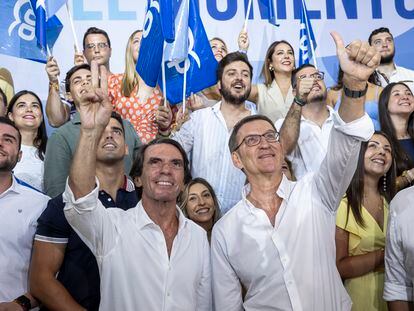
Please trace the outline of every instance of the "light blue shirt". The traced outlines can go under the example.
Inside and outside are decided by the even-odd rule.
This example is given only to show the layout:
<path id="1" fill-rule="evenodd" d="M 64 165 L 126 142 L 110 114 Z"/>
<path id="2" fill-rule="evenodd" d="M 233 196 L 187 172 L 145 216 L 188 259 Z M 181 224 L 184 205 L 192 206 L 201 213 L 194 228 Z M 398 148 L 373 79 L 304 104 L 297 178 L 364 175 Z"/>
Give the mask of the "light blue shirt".
<path id="1" fill-rule="evenodd" d="M 207 180 L 212 186 L 219 201 L 221 213 L 224 214 L 238 202 L 241 198 L 241 191 L 245 182 L 246 178 L 243 172 L 234 166 L 232 162 L 228 144 L 232 129 L 228 129 L 223 115 L 220 110 L 221 102 L 217 102 L 214 106 L 198 110 L 191 114 L 189 121 L 185 122 L 179 131 L 171 137 L 181 144 L 189 157 L 191 164 L 192 178 L 201 177 Z M 246 104 L 246 108 L 253 114 L 256 114 L 254 107 Z"/>

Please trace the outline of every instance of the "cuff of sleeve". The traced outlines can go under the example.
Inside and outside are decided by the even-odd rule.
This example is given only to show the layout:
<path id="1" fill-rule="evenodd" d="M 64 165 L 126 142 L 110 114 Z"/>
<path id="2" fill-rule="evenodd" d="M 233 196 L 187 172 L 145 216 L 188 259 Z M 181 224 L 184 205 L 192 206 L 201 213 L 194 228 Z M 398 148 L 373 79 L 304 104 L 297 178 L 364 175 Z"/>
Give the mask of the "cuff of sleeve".
<path id="1" fill-rule="evenodd" d="M 389 282 L 385 282 L 384 285 L 384 292 L 383 297 L 385 301 L 394 301 L 398 300 L 405 301 L 413 301 L 413 288 L 395 284 Z"/>
<path id="2" fill-rule="evenodd" d="M 99 188 L 100 186 L 99 181 L 95 176 L 96 187 L 88 194 L 83 197 L 79 198 L 76 200 L 74 195 L 70 187 L 68 182 L 69 178 L 67 178 L 65 189 L 65 191 L 63 194 L 63 202 L 66 203 L 64 210 L 68 210 L 72 208 L 76 210 L 80 214 L 94 209 L 98 200 L 99 192 Z"/>
<path id="3" fill-rule="evenodd" d="M 342 120 L 338 113 L 339 112 L 334 111 L 330 106 L 328 108 L 333 116 L 334 127 L 341 132 L 347 135 L 352 136 L 357 139 L 363 141 L 368 141 L 372 136 L 374 132 L 373 122 L 366 112 L 361 118 L 360 118 L 348 123 Z"/>

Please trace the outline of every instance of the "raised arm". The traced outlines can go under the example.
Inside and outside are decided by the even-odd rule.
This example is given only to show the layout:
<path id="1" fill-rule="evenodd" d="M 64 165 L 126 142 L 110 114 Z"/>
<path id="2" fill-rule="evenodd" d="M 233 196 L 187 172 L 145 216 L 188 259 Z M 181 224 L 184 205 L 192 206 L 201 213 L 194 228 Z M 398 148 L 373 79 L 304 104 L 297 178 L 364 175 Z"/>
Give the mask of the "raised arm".
<path id="1" fill-rule="evenodd" d="M 46 104 L 46 116 L 47 114 L 49 124 L 53 127 L 58 127 L 62 125 L 69 119 L 70 107 L 63 103 L 60 97 L 59 88 L 59 81 L 58 79 L 60 72 L 57 62 L 53 57 L 49 57 L 45 67 L 49 80 L 49 91 Z"/>

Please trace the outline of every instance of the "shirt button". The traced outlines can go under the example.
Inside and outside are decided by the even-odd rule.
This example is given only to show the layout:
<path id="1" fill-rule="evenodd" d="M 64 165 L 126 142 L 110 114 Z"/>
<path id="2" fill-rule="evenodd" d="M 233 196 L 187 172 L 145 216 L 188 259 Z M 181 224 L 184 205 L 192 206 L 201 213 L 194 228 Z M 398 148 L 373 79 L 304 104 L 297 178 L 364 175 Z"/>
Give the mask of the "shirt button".
<path id="1" fill-rule="evenodd" d="M 108 198 L 107 201 L 110 202 L 111 200 L 111 198 Z"/>
<path id="2" fill-rule="evenodd" d="M 170 295 L 169 291 L 167 294 L 168 298 Z"/>

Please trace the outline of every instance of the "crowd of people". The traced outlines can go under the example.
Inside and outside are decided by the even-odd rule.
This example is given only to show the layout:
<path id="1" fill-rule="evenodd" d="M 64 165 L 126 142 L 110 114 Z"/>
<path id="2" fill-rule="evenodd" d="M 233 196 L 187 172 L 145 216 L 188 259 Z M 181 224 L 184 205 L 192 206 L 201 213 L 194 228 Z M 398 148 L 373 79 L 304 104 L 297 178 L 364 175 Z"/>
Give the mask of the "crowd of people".
<path id="1" fill-rule="evenodd" d="M 61 86 L 59 63 L 50 56 L 46 65 L 49 88 L 45 109 L 38 95 L 29 90 L 14 91 L 12 75 L 4 67 L 0 72 L 0 311 L 53 310 L 326 310 L 413 310 L 414 288 L 413 220 L 414 184 L 414 71 L 396 65 L 394 39 L 389 29 L 383 27 L 372 31 L 367 41 L 355 40 L 345 45 L 339 33 L 331 32 L 339 64 L 337 84 L 328 90 L 324 80 L 324 73 L 311 64 L 295 67 L 295 48 L 286 40 L 275 41 L 267 49 L 261 74 L 264 83 L 252 84 L 253 70 L 247 56 L 250 43 L 248 33 L 242 29 L 238 38 L 239 51 L 229 52 L 226 43 L 218 37 L 209 40 L 217 63 L 217 84 L 187 98 L 186 109 L 165 103 L 160 87 L 148 87 L 135 69 L 143 33 L 138 29 L 131 34 L 126 45 L 124 73 L 115 74 L 110 71 L 111 40 L 104 30 L 92 26 L 83 35 L 83 53 L 74 53 L 74 66 L 67 72 Z M 46 131 L 45 114 L 54 131 L 48 138 Z"/>

